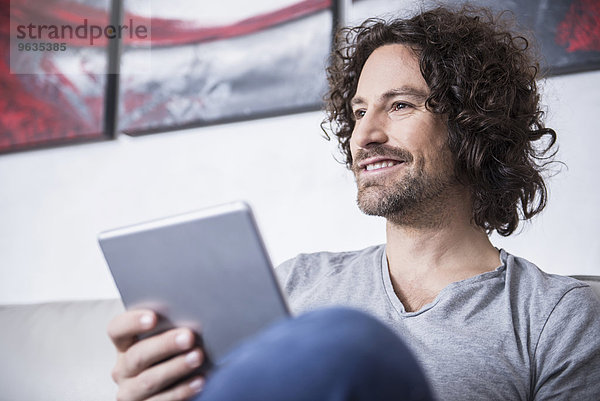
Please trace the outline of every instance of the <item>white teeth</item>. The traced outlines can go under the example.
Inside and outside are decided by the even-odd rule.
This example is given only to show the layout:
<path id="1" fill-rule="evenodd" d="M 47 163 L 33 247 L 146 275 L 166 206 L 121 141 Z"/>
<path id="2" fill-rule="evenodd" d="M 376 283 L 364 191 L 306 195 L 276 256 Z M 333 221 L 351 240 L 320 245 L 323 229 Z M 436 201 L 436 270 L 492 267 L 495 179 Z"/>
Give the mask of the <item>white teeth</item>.
<path id="1" fill-rule="evenodd" d="M 387 167 L 391 167 L 399 163 L 400 162 L 392 161 L 383 161 L 385 162 L 380 162 L 369 164 L 366 166 L 366 170 L 369 171 L 383 168 Z"/>

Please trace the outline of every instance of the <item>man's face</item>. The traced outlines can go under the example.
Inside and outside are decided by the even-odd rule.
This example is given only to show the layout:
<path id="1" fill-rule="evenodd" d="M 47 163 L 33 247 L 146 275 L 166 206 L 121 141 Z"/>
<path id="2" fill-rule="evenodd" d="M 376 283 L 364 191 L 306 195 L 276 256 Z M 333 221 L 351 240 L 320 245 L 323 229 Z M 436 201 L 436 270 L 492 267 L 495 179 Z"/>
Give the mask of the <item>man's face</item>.
<path id="1" fill-rule="evenodd" d="M 352 169 L 356 178 L 358 189 L 358 205 L 365 214 L 382 216 L 389 219 L 401 221 L 412 212 L 433 212 L 432 207 L 441 208 L 444 193 L 455 184 L 452 157 L 447 144 L 447 129 L 441 118 L 426 109 L 425 102 L 430 90 L 420 72 L 418 61 L 413 51 L 403 45 L 393 44 L 377 48 L 368 58 L 360 75 L 356 94 L 351 101 L 356 122 L 350 141 L 353 163 Z"/>

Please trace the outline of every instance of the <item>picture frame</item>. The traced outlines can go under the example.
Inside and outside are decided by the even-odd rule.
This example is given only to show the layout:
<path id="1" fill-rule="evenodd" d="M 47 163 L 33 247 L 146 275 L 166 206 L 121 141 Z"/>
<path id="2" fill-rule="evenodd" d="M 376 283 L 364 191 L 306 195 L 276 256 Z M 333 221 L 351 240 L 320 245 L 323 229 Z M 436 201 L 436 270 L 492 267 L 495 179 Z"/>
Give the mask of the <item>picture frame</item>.
<path id="1" fill-rule="evenodd" d="M 7 46 L 0 76 L 0 154 L 72 144 L 107 140 L 115 136 L 118 75 L 114 69 L 118 64 L 118 41 L 105 39 L 90 43 L 89 28 L 94 24 L 105 27 L 117 24 L 120 18 L 120 2 L 116 0 L 104 0 L 91 2 L 86 0 L 66 0 L 36 1 L 12 0 L 8 9 L 0 17 L 8 19 L 1 24 L 2 46 Z"/>
<path id="2" fill-rule="evenodd" d="M 119 105 L 119 131 L 132 135 L 138 135 L 316 110 L 320 110 L 326 87 L 325 67 L 332 43 L 333 31 L 338 12 L 336 0 L 262 0 L 252 3 L 251 7 L 238 0 L 225 0 L 206 7 L 202 3 L 177 0 L 161 7 L 153 6 L 151 11 L 152 33 L 151 47 L 140 46 L 133 42 L 123 41 Z M 125 4 L 124 15 L 151 18 L 138 13 L 140 2 L 130 1 Z"/>
<path id="3" fill-rule="evenodd" d="M 588 0 L 555 0 L 551 1 L 539 0 L 480 0 L 475 3 L 469 2 L 472 5 L 490 8 L 497 14 L 508 11 L 507 18 L 515 18 L 518 25 L 517 29 L 524 33 L 541 57 L 541 66 L 542 76 L 552 76 L 600 69 L 600 26 L 597 22 L 600 18 L 600 8 L 596 2 Z M 464 0 L 419 1 L 399 0 L 352 0 L 349 12 L 349 22 L 355 25 L 368 17 L 379 16 L 386 18 L 397 16 L 407 17 L 419 10 L 446 4 L 452 7 L 458 7 L 468 2 Z"/>

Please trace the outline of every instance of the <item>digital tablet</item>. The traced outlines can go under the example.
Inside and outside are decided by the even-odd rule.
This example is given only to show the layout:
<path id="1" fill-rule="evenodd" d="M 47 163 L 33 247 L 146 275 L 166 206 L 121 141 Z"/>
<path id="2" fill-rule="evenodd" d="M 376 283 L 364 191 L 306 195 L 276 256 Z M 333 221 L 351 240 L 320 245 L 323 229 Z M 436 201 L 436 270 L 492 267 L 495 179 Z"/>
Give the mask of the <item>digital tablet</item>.
<path id="1" fill-rule="evenodd" d="M 201 334 L 202 346 L 212 364 L 219 364 L 230 350 L 274 321 L 289 315 L 289 311 L 249 206 L 241 201 L 176 216 L 103 232 L 99 236 L 99 243 L 126 308 L 149 308 L 159 314 L 159 325 L 152 334 L 174 327 L 188 327 Z"/>

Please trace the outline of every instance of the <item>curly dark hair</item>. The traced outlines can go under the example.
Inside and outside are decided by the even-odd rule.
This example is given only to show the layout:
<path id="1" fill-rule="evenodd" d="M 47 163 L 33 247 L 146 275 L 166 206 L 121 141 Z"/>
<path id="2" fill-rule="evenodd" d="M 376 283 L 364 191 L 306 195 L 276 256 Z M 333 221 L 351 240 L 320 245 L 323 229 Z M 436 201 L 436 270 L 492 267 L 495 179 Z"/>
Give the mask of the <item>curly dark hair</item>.
<path id="1" fill-rule="evenodd" d="M 556 154 L 556 132 L 544 126 L 536 80 L 540 66 L 525 36 L 512 33 L 512 20 L 508 21 L 503 13 L 496 17 L 489 10 L 464 7 L 458 10 L 440 7 L 421 13 L 409 19 L 396 19 L 389 21 L 371 18 L 359 26 L 344 28 L 338 31 L 327 71 L 330 89 L 325 98 L 327 115 L 322 125 L 329 139 L 325 125 L 338 138 L 340 148 L 345 155 L 347 168 L 352 166 L 350 139 L 354 126 L 350 101 L 355 94 L 360 74 L 367 59 L 376 48 L 388 44 L 404 44 L 412 49 L 419 61 L 421 72 L 430 90 L 425 106 L 432 112 L 444 116 L 448 130 L 448 144 L 454 158 L 456 179 L 471 189 L 473 202 L 473 222 L 490 233 L 494 230 L 506 237 L 515 231 L 520 219 L 527 220 L 543 210 L 547 201 L 547 189 L 541 174 Z"/>

